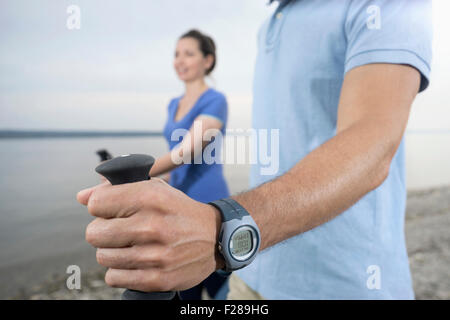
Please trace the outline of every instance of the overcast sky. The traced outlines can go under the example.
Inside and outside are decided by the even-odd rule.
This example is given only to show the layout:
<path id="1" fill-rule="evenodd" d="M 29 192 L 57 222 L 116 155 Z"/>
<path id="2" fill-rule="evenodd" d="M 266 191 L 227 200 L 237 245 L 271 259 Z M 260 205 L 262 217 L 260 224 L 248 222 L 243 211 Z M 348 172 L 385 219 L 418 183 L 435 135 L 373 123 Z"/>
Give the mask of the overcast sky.
<path id="1" fill-rule="evenodd" d="M 166 109 L 169 99 L 183 93 L 183 86 L 177 78 L 172 66 L 174 48 L 178 37 L 191 28 L 197 28 L 213 37 L 218 47 L 218 63 L 213 75 L 215 88 L 227 94 L 230 107 L 230 127 L 248 127 L 250 122 L 252 77 L 256 50 L 256 34 L 260 25 L 273 11 L 277 4 L 267 5 L 268 0 L 151 0 L 34 0 L 0 0 L 0 129 L 10 128 L 29 129 L 144 130 L 161 130 L 166 119 Z M 449 0 L 434 0 L 434 54 L 432 79 L 429 89 L 418 97 L 409 124 L 410 129 L 450 129 L 450 92 L 449 88 L 450 60 L 450 22 L 447 16 L 450 11 Z M 73 4 L 81 9 L 81 29 L 69 30 L 66 25 L 68 17 L 67 8 Z"/>

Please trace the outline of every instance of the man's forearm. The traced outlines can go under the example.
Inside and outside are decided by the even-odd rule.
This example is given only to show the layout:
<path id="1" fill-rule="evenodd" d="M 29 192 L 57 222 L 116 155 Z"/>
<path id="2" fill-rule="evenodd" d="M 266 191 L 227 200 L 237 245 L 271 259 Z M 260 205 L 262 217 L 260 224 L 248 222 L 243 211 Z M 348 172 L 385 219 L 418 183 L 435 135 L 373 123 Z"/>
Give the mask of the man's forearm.
<path id="1" fill-rule="evenodd" d="M 375 121 L 358 123 L 344 130 L 309 154 L 283 175 L 252 190 L 232 197 L 248 210 L 260 228 L 262 241 L 261 250 L 291 237 L 309 230 L 328 221 L 347 209 L 367 193 L 380 185 L 387 176 L 391 160 L 398 146 L 398 141 L 387 138 L 387 134 L 381 130 L 379 125 Z"/>

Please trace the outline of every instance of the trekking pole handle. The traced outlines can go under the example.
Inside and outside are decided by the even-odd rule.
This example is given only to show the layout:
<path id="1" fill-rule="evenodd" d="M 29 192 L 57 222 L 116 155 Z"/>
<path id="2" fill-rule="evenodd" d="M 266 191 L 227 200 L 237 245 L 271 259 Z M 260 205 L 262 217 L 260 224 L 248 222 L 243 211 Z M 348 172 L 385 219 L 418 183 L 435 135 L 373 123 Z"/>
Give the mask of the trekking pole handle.
<path id="1" fill-rule="evenodd" d="M 95 171 L 103 176 L 110 181 L 112 185 L 116 185 L 141 181 L 150 180 L 149 172 L 154 163 L 155 159 L 149 155 L 139 154 L 132 154 L 128 155 L 124 155 L 105 161 L 95 168 Z M 122 300 L 172 300 L 175 296 L 176 292 L 172 291 L 162 292 L 144 292 L 127 289 L 122 295 Z"/>

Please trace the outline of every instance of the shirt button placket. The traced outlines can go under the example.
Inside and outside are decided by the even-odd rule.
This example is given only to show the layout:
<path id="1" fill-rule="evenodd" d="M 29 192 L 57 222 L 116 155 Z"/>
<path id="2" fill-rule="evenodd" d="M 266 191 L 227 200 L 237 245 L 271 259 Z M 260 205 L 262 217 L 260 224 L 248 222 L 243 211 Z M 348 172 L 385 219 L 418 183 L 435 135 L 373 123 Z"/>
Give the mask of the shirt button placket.
<path id="1" fill-rule="evenodd" d="M 281 30 L 285 15 L 284 11 L 286 10 L 286 6 L 282 4 L 280 6 L 272 17 L 267 30 L 266 39 L 266 51 L 268 51 L 272 50 L 275 46 L 277 41 L 278 41 L 279 35 Z"/>

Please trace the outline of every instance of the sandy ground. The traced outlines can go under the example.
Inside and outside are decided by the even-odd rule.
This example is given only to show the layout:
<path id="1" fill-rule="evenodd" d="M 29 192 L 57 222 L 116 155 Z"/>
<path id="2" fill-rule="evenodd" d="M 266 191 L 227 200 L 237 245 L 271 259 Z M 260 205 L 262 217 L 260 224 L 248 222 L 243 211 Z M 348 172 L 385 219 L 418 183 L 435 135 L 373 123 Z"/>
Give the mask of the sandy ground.
<path id="1" fill-rule="evenodd" d="M 450 299 L 450 186 L 422 191 L 413 191 L 408 193 L 407 212 L 405 230 L 416 299 Z M 34 287 L 27 293 L 23 292 L 16 296 L 10 298 L 17 299 L 119 299 L 123 289 L 112 289 L 106 286 L 103 280 L 105 270 L 100 268 L 87 273 L 83 273 L 81 290 L 67 290 L 65 284 L 66 279 L 54 278 Z"/>
<path id="2" fill-rule="evenodd" d="M 410 192 L 408 196 L 406 226 L 405 230 L 410 263 L 414 284 L 414 288 L 417 299 L 450 299 L 450 187 L 414 192 Z"/>

